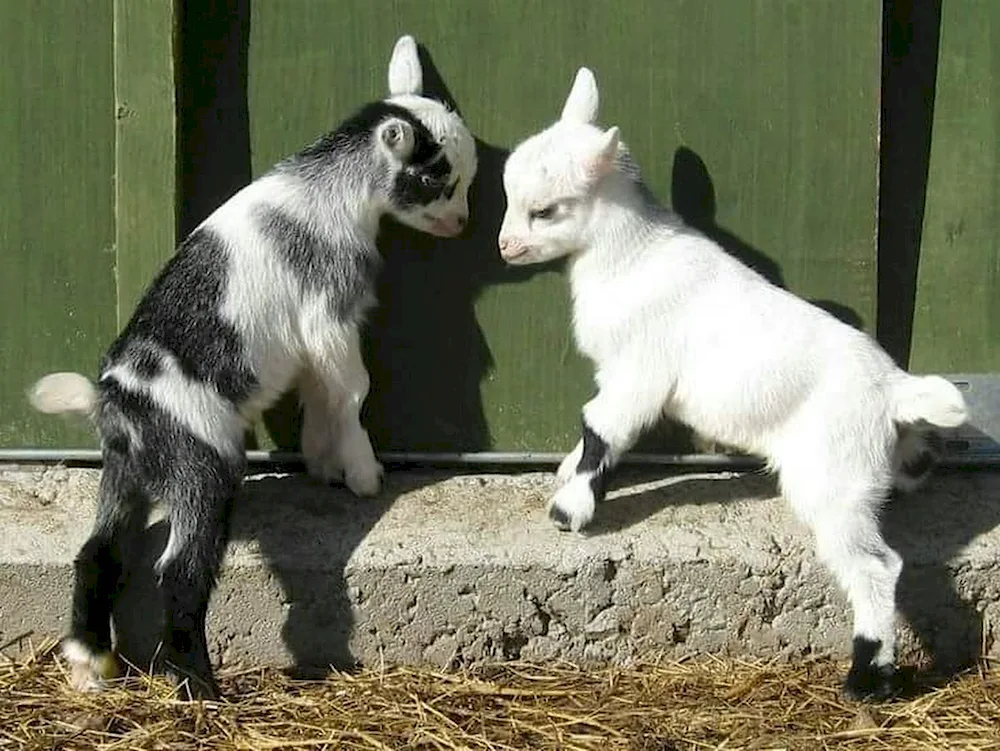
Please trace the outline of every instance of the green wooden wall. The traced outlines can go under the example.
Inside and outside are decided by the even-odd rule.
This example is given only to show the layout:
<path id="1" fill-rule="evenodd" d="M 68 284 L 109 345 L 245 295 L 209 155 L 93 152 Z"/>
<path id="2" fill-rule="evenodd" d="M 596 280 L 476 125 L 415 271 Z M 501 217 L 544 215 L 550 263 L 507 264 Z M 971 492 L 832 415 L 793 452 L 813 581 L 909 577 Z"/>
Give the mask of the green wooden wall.
<path id="1" fill-rule="evenodd" d="M 375 384 L 364 417 L 380 450 L 564 450 L 577 438 L 579 406 L 592 394 L 590 367 L 576 355 L 570 336 L 566 282 L 560 268 L 506 268 L 498 258 L 496 236 L 504 204 L 500 180 L 504 156 L 522 139 L 555 119 L 578 65 L 591 66 L 601 87 L 603 124 L 619 124 L 655 192 L 689 220 L 770 278 L 874 333 L 879 258 L 876 249 L 882 3 L 877 0 L 591 0 L 337 0 L 224 0 L 209 4 L 164 0 L 52 0 L 37 4 L 0 0 L 0 103 L 0 159 L 0 245 L 9 269 L 0 280 L 0 446 L 94 446 L 86 425 L 31 414 L 23 392 L 38 375 L 60 368 L 95 373 L 98 359 L 177 240 L 239 186 L 334 125 L 363 102 L 385 94 L 387 58 L 398 35 L 411 32 L 426 47 L 429 87 L 451 96 L 480 140 L 480 174 L 472 193 L 473 225 L 461 240 L 437 240 L 386 224 L 382 244 L 387 259 L 366 349 Z M 998 255 L 990 230 L 997 225 L 997 64 L 991 57 L 1000 7 L 989 0 L 947 0 L 944 10 L 929 184 L 913 328 L 913 366 L 941 372 L 998 370 Z M 263 446 L 295 447 L 296 413 L 291 401 L 270 413 L 258 435 Z"/>
<path id="2" fill-rule="evenodd" d="M 0 229 L 0 256 L 3 264 L 0 291 L 0 446 L 76 445 L 93 441 L 86 426 L 35 415 L 25 400 L 26 389 L 37 376 L 56 369 L 96 369 L 100 354 L 116 330 L 115 287 L 113 11 L 112 0 L 48 0 L 42 3 L 2 0 L 0 4 Z"/>
<path id="3" fill-rule="evenodd" d="M 948 0 L 943 4 L 927 200 L 919 262 L 911 367 L 922 372 L 1000 372 L 1000 179 L 1000 4 L 991 0 Z"/>

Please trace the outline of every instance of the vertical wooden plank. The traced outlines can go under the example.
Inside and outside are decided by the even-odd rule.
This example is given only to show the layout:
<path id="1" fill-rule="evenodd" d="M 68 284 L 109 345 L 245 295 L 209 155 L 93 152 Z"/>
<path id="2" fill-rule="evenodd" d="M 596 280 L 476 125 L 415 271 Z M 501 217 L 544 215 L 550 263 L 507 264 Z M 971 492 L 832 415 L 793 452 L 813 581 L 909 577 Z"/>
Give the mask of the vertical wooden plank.
<path id="1" fill-rule="evenodd" d="M 173 252 L 176 244 L 177 169 L 174 59 L 177 0 L 114 0 L 114 18 L 116 187 L 117 313 L 119 328 L 126 322 L 148 283 Z"/>
<path id="2" fill-rule="evenodd" d="M 25 400 L 25 390 L 39 375 L 64 368 L 95 373 L 101 351 L 115 331 L 113 178 L 114 158 L 112 0 L 53 0 L 42 3 L 1 0 L 0 5 L 0 100 L 3 112 L 0 118 L 0 245 L 4 266 L 0 285 L 0 446 L 93 445 L 93 438 L 87 425 L 35 414 Z"/>
<path id="3" fill-rule="evenodd" d="M 1000 244 L 996 239 L 1000 218 L 1000 6 L 990 0 L 949 0 L 943 7 L 926 208 L 920 257 L 911 360 L 912 369 L 922 372 L 1000 372 Z"/>
<path id="4" fill-rule="evenodd" d="M 373 384 L 366 417 L 379 449 L 561 450 L 577 438 L 579 408 L 592 391 L 590 369 L 576 354 L 570 338 L 566 286 L 558 269 L 510 270 L 498 261 L 495 241 L 504 203 L 499 181 L 506 150 L 556 117 L 578 65 L 594 68 L 602 93 L 602 123 L 620 125 L 653 190 L 739 254 L 804 297 L 834 302 L 868 328 L 874 323 L 881 5 L 875 0 L 847 3 L 831 0 L 711 2 L 700 0 L 549 0 L 542 4 L 527 0 L 340 2 L 335 9 L 320 0 L 257 1 L 252 6 L 249 89 L 254 167 L 257 172 L 336 123 L 361 102 L 384 93 L 387 56 L 399 33 L 412 33 L 424 44 L 471 127 L 483 141 L 482 164 L 473 199 L 473 226 L 462 240 L 437 241 L 393 228 L 383 235 L 386 265 L 372 327 L 370 356 Z"/>

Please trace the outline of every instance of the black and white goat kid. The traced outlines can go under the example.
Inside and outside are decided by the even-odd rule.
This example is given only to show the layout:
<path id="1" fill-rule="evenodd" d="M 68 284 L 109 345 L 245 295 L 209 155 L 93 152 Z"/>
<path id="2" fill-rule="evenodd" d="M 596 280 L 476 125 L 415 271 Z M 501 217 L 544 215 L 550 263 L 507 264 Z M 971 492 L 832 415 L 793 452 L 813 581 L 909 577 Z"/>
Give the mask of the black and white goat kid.
<path id="1" fill-rule="evenodd" d="M 374 300 L 374 278 L 381 262 L 375 244 L 380 218 L 386 214 L 411 227 L 440 236 L 456 236 L 468 220 L 467 192 L 477 167 L 474 139 L 459 116 L 437 101 L 422 96 L 422 73 L 414 40 L 406 35 L 397 41 L 389 67 L 390 98 L 366 105 L 336 129 L 270 170 L 218 208 L 184 242 L 153 283 L 103 362 L 97 385 L 75 373 L 55 373 L 40 379 L 30 396 L 35 407 L 44 412 L 79 412 L 91 415 L 100 429 L 103 464 L 95 528 L 76 559 L 71 629 L 62 649 L 77 688 L 96 689 L 114 672 L 110 620 L 125 568 L 155 502 L 167 505 L 171 534 L 156 565 L 166 617 L 160 656 L 164 671 L 196 698 L 217 696 L 204 632 L 207 606 L 227 540 L 230 509 L 245 469 L 244 432 L 251 420 L 293 385 L 298 385 L 304 409 L 302 445 L 309 473 L 326 481 L 342 478 L 357 496 L 378 493 L 383 474 L 358 415 L 370 385 L 359 347 L 359 329 Z"/>

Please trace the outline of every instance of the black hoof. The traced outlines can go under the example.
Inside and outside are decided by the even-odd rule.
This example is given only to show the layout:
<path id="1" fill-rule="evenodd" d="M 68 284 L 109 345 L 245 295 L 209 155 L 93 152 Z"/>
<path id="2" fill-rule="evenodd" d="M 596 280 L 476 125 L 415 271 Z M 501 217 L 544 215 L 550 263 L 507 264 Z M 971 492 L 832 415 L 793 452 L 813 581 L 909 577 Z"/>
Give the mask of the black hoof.
<path id="1" fill-rule="evenodd" d="M 221 695 L 210 668 L 207 664 L 200 670 L 189 664 L 187 660 L 166 655 L 161 657 L 159 663 L 161 670 L 170 682 L 177 688 L 179 698 L 186 701 L 203 700 L 218 701 Z"/>
<path id="2" fill-rule="evenodd" d="M 859 669 L 852 667 L 843 685 L 843 690 L 846 697 L 853 701 L 878 702 L 887 701 L 898 697 L 903 693 L 904 683 L 902 676 L 892 664 L 877 666 L 873 664 L 869 664 Z"/>
<path id="3" fill-rule="evenodd" d="M 548 515 L 550 519 L 561 531 L 568 531 L 571 529 L 570 518 L 564 511 L 557 506 L 554 505 L 549 508 Z"/>
<path id="4" fill-rule="evenodd" d="M 213 701 L 218 701 L 221 696 L 219 689 L 213 678 L 198 677 L 169 665 L 165 670 L 166 676 L 177 689 L 180 699 L 188 701 L 204 700 Z"/>

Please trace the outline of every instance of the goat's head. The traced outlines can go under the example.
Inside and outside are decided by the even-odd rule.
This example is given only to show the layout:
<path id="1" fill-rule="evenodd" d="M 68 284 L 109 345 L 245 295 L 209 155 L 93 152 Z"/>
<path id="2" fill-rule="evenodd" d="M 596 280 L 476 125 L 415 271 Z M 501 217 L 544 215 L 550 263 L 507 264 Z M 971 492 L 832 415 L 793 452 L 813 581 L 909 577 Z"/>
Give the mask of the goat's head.
<path id="1" fill-rule="evenodd" d="M 614 169 L 620 146 L 618 129 L 614 126 L 605 132 L 594 125 L 598 108 L 598 92 L 595 78 L 588 68 L 580 68 L 558 122 L 520 144 L 507 160 L 503 177 L 507 206 L 499 237 L 501 256 L 511 264 L 538 263 L 576 252 L 585 247 L 596 194 L 604 178 Z"/>
<path id="2" fill-rule="evenodd" d="M 467 194 L 477 169 L 476 142 L 461 117 L 439 101 L 423 96 L 423 76 L 416 43 L 411 36 L 403 36 L 396 42 L 389 65 L 388 76 L 390 97 L 385 102 L 386 114 L 375 128 L 376 146 L 389 170 L 386 211 L 398 221 L 413 228 L 439 236 L 454 236 L 461 232 L 469 217 Z"/>

